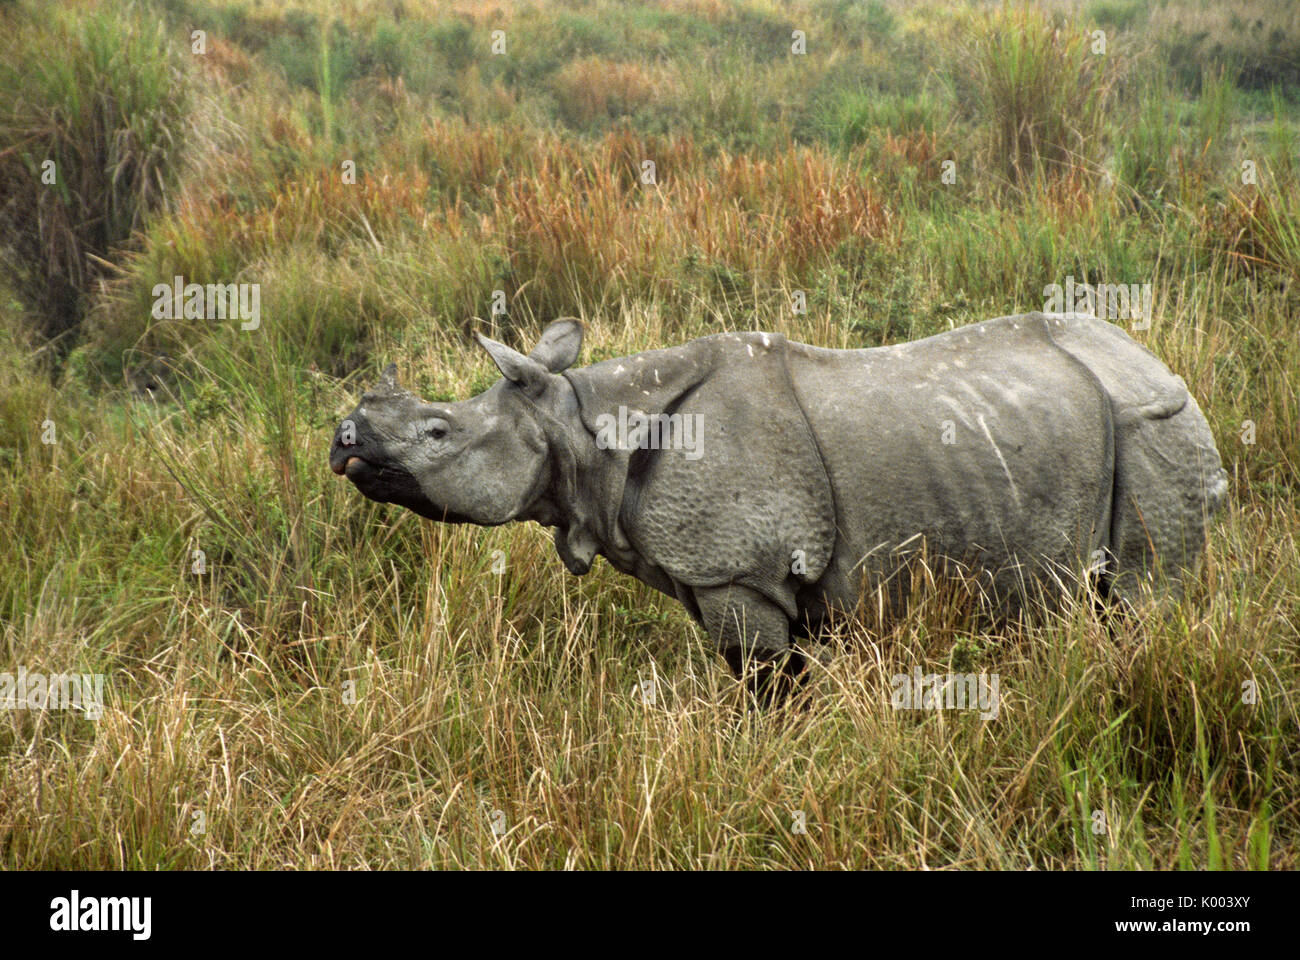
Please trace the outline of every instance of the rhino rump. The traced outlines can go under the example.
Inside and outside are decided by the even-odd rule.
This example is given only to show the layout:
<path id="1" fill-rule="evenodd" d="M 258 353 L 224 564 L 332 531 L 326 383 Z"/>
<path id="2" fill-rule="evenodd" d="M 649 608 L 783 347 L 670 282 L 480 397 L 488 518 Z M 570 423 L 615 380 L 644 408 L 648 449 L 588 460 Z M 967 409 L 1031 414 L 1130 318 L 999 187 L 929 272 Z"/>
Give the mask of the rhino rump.
<path id="1" fill-rule="evenodd" d="M 1157 357 L 1117 326 L 1084 315 L 1040 316 L 1056 343 L 1091 369 L 1111 400 L 1115 430 L 1115 467 L 1112 516 L 1108 546 L 1114 568 L 1110 586 L 1122 599 L 1135 599 L 1141 582 L 1159 576 L 1170 593 L 1179 594 L 1185 574 L 1195 566 L 1205 546 L 1208 521 L 1224 502 L 1229 485 L 1209 425 L 1182 378 L 1172 373 Z"/>

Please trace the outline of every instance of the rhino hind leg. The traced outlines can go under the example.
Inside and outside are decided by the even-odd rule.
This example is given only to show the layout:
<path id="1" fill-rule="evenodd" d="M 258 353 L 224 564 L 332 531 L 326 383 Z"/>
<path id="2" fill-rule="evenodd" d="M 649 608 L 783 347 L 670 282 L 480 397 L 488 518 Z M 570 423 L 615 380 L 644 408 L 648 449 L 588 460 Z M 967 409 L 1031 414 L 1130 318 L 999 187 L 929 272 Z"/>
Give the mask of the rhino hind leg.
<path id="1" fill-rule="evenodd" d="M 764 704 L 780 703 L 791 692 L 805 673 L 806 659 L 791 646 L 789 617 L 781 607 L 753 589 L 735 584 L 716 587 L 696 587 L 693 592 L 702 623 L 737 678 L 748 680 L 751 689 Z"/>
<path id="2" fill-rule="evenodd" d="M 1116 460 L 1110 552 L 1114 566 L 1108 585 L 1111 596 L 1131 604 L 1139 598 L 1144 583 L 1149 582 L 1157 594 L 1180 598 L 1185 577 L 1193 571 L 1205 548 L 1207 524 L 1226 496 L 1229 485 L 1208 426 L 1194 399 L 1184 393 L 1178 401 L 1116 411 Z"/>

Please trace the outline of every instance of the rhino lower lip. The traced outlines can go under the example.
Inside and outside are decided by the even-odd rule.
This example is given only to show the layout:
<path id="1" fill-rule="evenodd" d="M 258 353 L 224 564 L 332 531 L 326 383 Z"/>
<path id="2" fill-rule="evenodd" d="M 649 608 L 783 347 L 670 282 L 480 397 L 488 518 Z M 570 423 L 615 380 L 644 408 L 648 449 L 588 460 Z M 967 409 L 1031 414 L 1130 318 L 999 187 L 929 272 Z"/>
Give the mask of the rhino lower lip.
<path id="1" fill-rule="evenodd" d="M 354 465 L 364 465 L 365 461 L 361 458 L 356 456 L 350 456 L 340 465 L 335 468 L 335 472 L 341 475 L 347 475 L 350 479 L 355 473 Z"/>

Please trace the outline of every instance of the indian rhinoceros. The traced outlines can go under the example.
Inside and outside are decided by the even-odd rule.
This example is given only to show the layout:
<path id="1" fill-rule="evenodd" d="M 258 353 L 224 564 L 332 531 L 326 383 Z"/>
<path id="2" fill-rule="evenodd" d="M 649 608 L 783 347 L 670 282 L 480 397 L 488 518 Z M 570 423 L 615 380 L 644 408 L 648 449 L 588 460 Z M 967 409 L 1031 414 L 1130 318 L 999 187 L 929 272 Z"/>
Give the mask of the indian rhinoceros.
<path id="1" fill-rule="evenodd" d="M 975 572 L 985 594 L 1007 609 L 1078 583 L 1090 569 L 1101 594 L 1131 601 L 1144 581 L 1174 593 L 1203 550 L 1208 520 L 1225 497 L 1228 483 L 1209 426 L 1182 380 L 1120 328 L 1089 316 L 1033 314 L 1002 317 L 893 347 L 841 350 L 803 345 L 775 333 L 723 333 L 574 370 L 583 329 L 572 319 L 551 323 L 529 356 L 478 335 L 503 377 L 492 388 L 464 402 L 428 403 L 398 385 L 392 364 L 335 433 L 329 464 L 372 500 L 402 505 L 431 520 L 488 525 L 529 519 L 554 528 L 556 550 L 571 573 L 585 574 L 600 553 L 617 569 L 677 598 L 711 635 L 733 670 L 780 661 L 786 677 L 804 667 L 791 645 L 837 610 L 851 610 L 863 595 L 897 595 L 907 566 L 919 553 Z"/>

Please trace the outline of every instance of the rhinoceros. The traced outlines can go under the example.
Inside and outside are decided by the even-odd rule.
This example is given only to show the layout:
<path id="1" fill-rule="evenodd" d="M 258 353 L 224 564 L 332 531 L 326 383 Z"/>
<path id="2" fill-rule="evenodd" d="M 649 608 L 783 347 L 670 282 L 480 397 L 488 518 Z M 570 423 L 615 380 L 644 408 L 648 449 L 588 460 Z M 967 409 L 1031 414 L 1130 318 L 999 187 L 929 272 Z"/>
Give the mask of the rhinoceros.
<path id="1" fill-rule="evenodd" d="M 897 596 L 918 553 L 970 573 L 1002 610 L 1017 609 L 1029 595 L 1054 596 L 1090 575 L 1101 595 L 1132 602 L 1145 582 L 1174 594 L 1203 551 L 1208 521 L 1225 497 L 1228 484 L 1209 426 L 1182 379 L 1118 327 L 1083 314 L 1006 316 L 894 346 L 841 350 L 805 345 L 770 332 L 722 333 L 577 369 L 583 327 L 568 318 L 551 323 L 529 355 L 476 334 L 503 376 L 493 387 L 465 402 L 427 402 L 400 386 L 392 364 L 334 434 L 329 465 L 371 500 L 398 504 L 434 521 L 491 525 L 528 519 L 553 528 L 556 551 L 572 574 L 585 574 L 599 553 L 614 567 L 678 599 L 706 630 L 737 675 L 751 665 L 789 678 L 805 666 L 792 644 L 868 595 Z"/>

